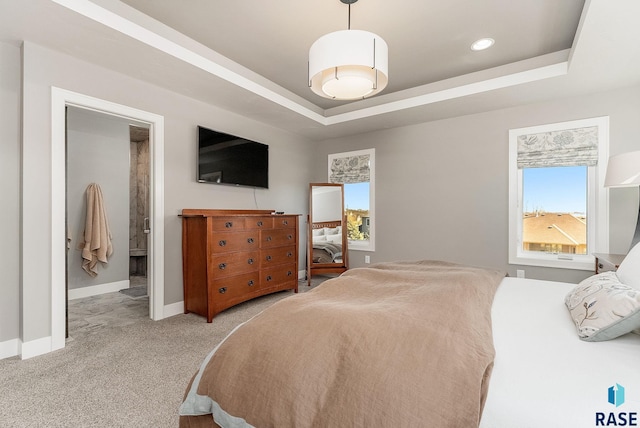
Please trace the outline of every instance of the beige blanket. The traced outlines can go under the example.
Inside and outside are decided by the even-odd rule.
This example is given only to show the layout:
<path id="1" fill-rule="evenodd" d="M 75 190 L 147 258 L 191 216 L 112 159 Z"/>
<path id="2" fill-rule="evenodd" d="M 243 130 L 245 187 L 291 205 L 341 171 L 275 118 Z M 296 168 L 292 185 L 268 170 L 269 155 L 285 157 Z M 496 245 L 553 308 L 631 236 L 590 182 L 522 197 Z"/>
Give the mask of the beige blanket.
<path id="1" fill-rule="evenodd" d="M 216 423 L 223 427 L 424 427 L 473 427 L 479 424 L 494 358 L 490 311 L 494 294 L 503 276 L 503 272 L 439 262 L 380 263 L 369 268 L 353 269 L 307 293 L 302 293 L 280 301 L 241 326 L 211 353 L 196 376 L 181 408 L 181 415 L 214 414 Z M 206 417 L 211 424 L 201 424 L 205 418 L 182 416 L 181 427 L 214 425 L 211 416 Z"/>
<path id="2" fill-rule="evenodd" d="M 86 210 L 85 227 L 83 235 L 83 239 L 79 246 L 82 251 L 82 268 L 90 275 L 94 277 L 98 275 L 97 265 L 98 261 L 106 264 L 113 251 L 111 239 L 111 235 L 102 192 L 98 184 L 92 183 L 86 188 Z"/>

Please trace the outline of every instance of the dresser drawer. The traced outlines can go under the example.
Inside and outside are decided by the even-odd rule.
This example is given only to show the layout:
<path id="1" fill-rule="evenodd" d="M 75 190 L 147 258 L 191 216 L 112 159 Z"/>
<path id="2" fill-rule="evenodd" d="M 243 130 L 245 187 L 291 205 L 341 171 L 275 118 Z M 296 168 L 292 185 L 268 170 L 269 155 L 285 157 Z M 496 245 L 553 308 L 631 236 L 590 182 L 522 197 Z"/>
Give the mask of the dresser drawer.
<path id="1" fill-rule="evenodd" d="M 281 284 L 289 282 L 297 282 L 297 273 L 295 270 L 295 263 L 292 263 L 287 266 L 279 266 L 260 270 L 261 286 L 263 288 L 268 288 L 275 287 Z"/>
<path id="2" fill-rule="evenodd" d="M 224 254 L 214 255 L 211 256 L 209 262 L 209 274 L 214 278 L 227 277 L 259 270 L 259 251 L 254 252 L 240 252 Z"/>
<path id="3" fill-rule="evenodd" d="M 223 216 L 218 217 L 210 217 L 211 230 L 215 232 L 224 231 L 234 232 L 245 229 L 245 217 Z"/>
<path id="4" fill-rule="evenodd" d="M 261 250 L 260 256 L 261 266 L 263 268 L 271 266 L 278 265 L 285 263 L 291 263 L 295 261 L 296 254 L 295 250 L 295 246 L 286 246 L 282 247 L 277 247 Z"/>
<path id="5" fill-rule="evenodd" d="M 213 301 L 213 306 L 217 308 L 225 308 L 245 300 L 254 293 L 259 292 L 260 285 L 259 280 L 260 275 L 258 271 L 226 278 L 221 278 L 211 281 L 210 299 Z"/>
<path id="6" fill-rule="evenodd" d="M 245 227 L 248 229 L 273 229 L 274 220 L 272 216 L 265 216 L 263 217 L 247 217 L 245 220 Z"/>
<path id="7" fill-rule="evenodd" d="M 275 217 L 274 215 L 274 223 L 273 227 L 276 228 L 294 228 L 296 227 L 296 223 L 295 218 L 290 217 L 286 216 L 285 217 L 276 215 Z"/>
<path id="8" fill-rule="evenodd" d="M 598 258 L 597 265 L 597 272 L 600 273 L 610 271 L 616 271 L 617 269 L 616 265 L 607 260 L 599 259 Z"/>
<path id="9" fill-rule="evenodd" d="M 209 242 L 210 248 L 210 252 L 214 254 L 243 251 L 248 251 L 257 250 L 259 247 L 259 232 L 254 230 L 248 230 L 235 233 L 229 232 L 222 232 L 214 234 Z"/>
<path id="10" fill-rule="evenodd" d="M 296 240 L 296 229 L 290 229 L 275 229 L 263 231 L 261 233 L 261 248 L 269 248 L 274 247 L 285 246 L 295 244 Z"/>

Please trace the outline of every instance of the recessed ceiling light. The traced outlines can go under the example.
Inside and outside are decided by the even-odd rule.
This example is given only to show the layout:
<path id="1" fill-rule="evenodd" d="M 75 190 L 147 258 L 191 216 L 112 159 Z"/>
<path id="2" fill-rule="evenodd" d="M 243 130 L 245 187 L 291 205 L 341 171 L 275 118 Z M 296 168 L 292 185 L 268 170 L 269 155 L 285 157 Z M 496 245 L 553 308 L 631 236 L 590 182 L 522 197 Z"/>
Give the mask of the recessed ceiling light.
<path id="1" fill-rule="evenodd" d="M 486 49 L 494 45 L 495 41 L 491 38 L 483 38 L 476 41 L 471 45 L 471 49 L 475 51 L 478 51 Z"/>

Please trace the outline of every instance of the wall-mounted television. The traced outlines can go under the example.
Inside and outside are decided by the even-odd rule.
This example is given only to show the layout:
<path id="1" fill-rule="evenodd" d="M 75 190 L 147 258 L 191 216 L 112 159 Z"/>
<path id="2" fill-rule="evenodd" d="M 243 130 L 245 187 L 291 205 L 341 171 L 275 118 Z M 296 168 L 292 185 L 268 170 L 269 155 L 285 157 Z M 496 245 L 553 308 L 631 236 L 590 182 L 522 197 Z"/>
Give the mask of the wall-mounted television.
<path id="1" fill-rule="evenodd" d="M 268 188 L 268 166 L 269 162 L 268 151 L 268 145 L 198 126 L 198 155 L 197 182 L 264 188 Z"/>

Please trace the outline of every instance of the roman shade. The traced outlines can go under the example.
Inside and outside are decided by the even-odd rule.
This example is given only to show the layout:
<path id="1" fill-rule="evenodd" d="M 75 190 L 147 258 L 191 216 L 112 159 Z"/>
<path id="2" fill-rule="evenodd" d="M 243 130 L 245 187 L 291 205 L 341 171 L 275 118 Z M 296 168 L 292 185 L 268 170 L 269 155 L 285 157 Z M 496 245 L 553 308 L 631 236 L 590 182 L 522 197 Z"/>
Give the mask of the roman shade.
<path id="1" fill-rule="evenodd" d="M 364 155 L 348 156 L 345 157 L 335 158 L 331 161 L 329 182 L 333 183 L 339 183 L 348 184 L 370 182 L 370 157 L 369 153 Z"/>
<path id="2" fill-rule="evenodd" d="M 580 128 L 531 134 L 524 134 L 517 137 L 517 165 L 518 169 L 529 168 L 571 166 L 596 166 L 598 158 L 598 126 Z"/>

